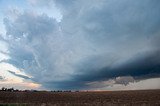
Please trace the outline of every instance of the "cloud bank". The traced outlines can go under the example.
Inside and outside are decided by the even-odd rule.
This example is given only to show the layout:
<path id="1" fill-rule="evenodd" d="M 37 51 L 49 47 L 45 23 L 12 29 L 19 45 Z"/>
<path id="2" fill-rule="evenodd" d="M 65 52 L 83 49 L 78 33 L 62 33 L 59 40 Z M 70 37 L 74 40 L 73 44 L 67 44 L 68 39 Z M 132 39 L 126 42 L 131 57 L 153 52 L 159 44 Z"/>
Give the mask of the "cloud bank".
<path id="1" fill-rule="evenodd" d="M 29 11 L 20 12 L 15 19 L 5 18 L 4 22 L 6 30 L 6 37 L 4 41 L 8 43 L 8 47 L 10 59 L 4 60 L 13 65 L 32 77 L 31 80 L 40 84 L 49 89 L 88 89 L 94 85 L 94 82 L 105 82 L 106 86 L 108 86 L 106 82 L 116 84 L 122 84 L 126 85 L 135 80 L 141 80 L 150 78 L 159 77 L 160 71 L 160 50 L 159 46 L 160 32 L 160 16 L 159 12 L 160 8 L 160 0 L 143 0 L 139 1 L 127 0 L 86 0 L 78 0 L 74 1 L 62 0 L 55 0 L 54 3 L 60 10 L 63 17 L 60 22 L 57 22 L 55 18 L 51 17 L 46 14 L 39 14 Z"/>

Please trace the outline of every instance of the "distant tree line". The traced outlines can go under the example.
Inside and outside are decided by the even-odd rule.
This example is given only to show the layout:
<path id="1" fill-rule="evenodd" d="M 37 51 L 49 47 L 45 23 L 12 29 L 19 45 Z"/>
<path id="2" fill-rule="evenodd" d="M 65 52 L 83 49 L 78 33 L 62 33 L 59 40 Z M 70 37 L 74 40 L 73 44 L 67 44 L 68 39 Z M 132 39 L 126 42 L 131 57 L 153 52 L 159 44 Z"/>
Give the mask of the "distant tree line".
<path id="1" fill-rule="evenodd" d="M 63 90 L 65 91 L 61 90 L 55 90 L 50 92 L 73 92 L 70 90 Z"/>
<path id="2" fill-rule="evenodd" d="M 14 89 L 12 86 L 12 88 L 8 88 L 2 87 L 0 91 L 4 91 L 13 92 L 20 91 L 18 89 Z"/>
<path id="3" fill-rule="evenodd" d="M 37 90 L 19 90 L 19 89 L 15 89 L 12 87 L 12 88 L 5 88 L 5 87 L 2 87 L 0 90 L 0 91 L 3 91 L 3 92 L 6 91 L 6 92 L 39 92 Z M 53 91 L 48 91 L 48 92 L 79 92 L 79 90 L 76 91 L 71 91 L 71 90 L 53 90 Z M 40 91 L 39 91 L 40 92 Z"/>

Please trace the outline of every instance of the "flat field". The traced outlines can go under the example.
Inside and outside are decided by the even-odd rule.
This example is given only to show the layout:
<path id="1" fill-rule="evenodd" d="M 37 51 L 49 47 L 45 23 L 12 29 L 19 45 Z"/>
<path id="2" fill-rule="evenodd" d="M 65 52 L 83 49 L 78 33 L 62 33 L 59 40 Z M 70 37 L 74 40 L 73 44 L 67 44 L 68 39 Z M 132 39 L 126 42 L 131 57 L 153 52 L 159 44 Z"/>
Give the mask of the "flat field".
<path id="1" fill-rule="evenodd" d="M 106 91 L 96 92 L 92 91 L 88 92 L 47 92 L 38 91 L 40 92 L 7 92 L 1 91 L 0 94 L 0 106 L 160 106 L 160 90 L 137 90 L 133 91 Z"/>

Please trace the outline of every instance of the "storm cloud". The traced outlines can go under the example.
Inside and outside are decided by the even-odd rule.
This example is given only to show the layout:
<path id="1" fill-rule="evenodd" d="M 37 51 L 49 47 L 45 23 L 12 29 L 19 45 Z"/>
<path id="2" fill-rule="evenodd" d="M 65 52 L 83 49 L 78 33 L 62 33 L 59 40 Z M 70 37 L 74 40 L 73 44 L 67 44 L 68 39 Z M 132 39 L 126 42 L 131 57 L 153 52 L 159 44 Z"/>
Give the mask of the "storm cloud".
<path id="1" fill-rule="evenodd" d="M 10 59 L 6 60 L 6 61 L 33 77 L 30 79 L 49 89 L 89 89 L 94 82 L 99 82 L 108 81 L 112 79 L 114 80 L 113 84 L 123 84 L 125 85 L 136 80 L 143 80 L 145 79 L 159 77 L 160 73 L 160 50 L 159 46 L 160 32 L 160 0 L 143 0 L 139 1 L 129 0 L 78 0 L 74 1 L 62 0 L 56 0 L 53 2 L 61 10 L 62 18 L 60 22 L 44 13 L 43 14 L 39 14 L 29 11 L 20 12 L 14 20 L 8 18 L 4 18 L 4 22 L 6 30 L 6 37 L 4 41 L 8 43 L 8 47 Z M 11 73 L 18 76 L 17 74 L 9 71 Z"/>

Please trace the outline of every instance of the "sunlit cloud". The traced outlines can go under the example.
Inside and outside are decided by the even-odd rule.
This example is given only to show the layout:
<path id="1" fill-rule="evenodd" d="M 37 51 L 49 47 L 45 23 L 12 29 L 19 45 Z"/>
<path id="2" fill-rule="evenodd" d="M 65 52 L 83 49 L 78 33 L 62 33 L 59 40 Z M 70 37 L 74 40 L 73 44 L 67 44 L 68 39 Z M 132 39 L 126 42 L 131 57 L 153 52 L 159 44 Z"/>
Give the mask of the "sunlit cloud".
<path id="1" fill-rule="evenodd" d="M 21 82 L 13 80 L 8 80 L 6 81 L 0 81 L 0 87 L 5 87 L 9 88 L 13 87 L 13 88 L 22 90 L 31 89 L 29 90 L 34 89 L 39 89 L 40 91 L 41 86 L 42 85 L 30 82 Z"/>

